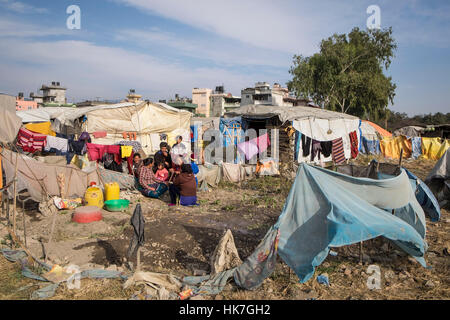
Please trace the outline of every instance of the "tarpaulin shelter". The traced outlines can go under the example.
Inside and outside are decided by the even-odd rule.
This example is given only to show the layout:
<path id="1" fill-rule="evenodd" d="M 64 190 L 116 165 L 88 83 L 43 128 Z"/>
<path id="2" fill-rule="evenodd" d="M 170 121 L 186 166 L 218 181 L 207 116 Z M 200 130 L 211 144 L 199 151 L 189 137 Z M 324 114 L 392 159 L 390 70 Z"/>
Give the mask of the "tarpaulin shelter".
<path id="1" fill-rule="evenodd" d="M 220 120 L 219 129 L 223 136 L 223 146 L 226 147 L 233 145 L 237 145 L 238 143 L 243 141 L 244 135 L 244 131 L 242 125 L 242 117 L 235 117 L 233 118 L 221 118 Z"/>
<path id="2" fill-rule="evenodd" d="M 403 135 L 409 137 L 419 137 L 421 136 L 424 131 L 425 133 L 426 128 L 418 126 L 407 126 L 398 129 L 393 132 L 394 137 L 395 136 L 399 136 Z"/>
<path id="3" fill-rule="evenodd" d="M 309 154 L 305 156 L 298 150 L 300 146 L 294 142 L 296 136 L 291 133 L 296 131 L 312 139 L 323 142 L 330 142 L 335 139 L 339 138 L 343 138 L 343 148 L 347 159 L 351 158 L 351 150 L 349 134 L 355 131 L 358 141 L 360 141 L 360 121 L 357 117 L 350 115 L 317 108 L 299 106 L 295 107 L 264 105 L 247 105 L 229 112 L 225 114 L 225 117 L 232 117 L 241 116 L 244 124 L 244 128 L 267 129 L 272 146 L 267 155 L 273 158 L 280 156 L 281 163 L 308 162 L 312 162 L 317 163 L 331 161 L 332 155 L 311 160 Z M 271 129 L 279 129 L 279 137 L 272 137 Z M 279 148 L 279 155 L 271 153 L 275 150 Z"/>
<path id="4" fill-rule="evenodd" d="M 352 244 L 382 236 L 392 241 L 425 266 L 424 255 L 428 247 L 425 240 L 426 230 L 425 214 L 415 196 L 415 185 L 411 184 L 406 171 L 402 168 L 399 175 L 391 178 L 378 180 L 367 178 L 358 178 L 306 164 L 300 164 L 296 177 L 277 223 L 271 228 L 255 251 L 234 273 L 235 282 L 242 287 L 249 289 L 257 287 L 273 271 L 277 253 L 295 271 L 301 282 L 305 282 L 313 276 L 315 268 L 325 260 L 331 248 Z"/>
<path id="5" fill-rule="evenodd" d="M 447 139 L 435 138 L 422 137 L 422 156 L 426 159 L 438 160 L 442 157 L 450 146 L 450 140 Z"/>
<path id="6" fill-rule="evenodd" d="M 446 201 L 450 201 L 450 148 L 445 153 L 436 164 L 427 177 L 425 181 L 436 196 L 438 201 L 442 202 Z"/>
<path id="7" fill-rule="evenodd" d="M 48 196 L 60 196 L 60 191 L 57 177 L 60 175 L 65 175 L 65 190 L 67 198 L 72 198 L 83 197 L 87 188 L 92 181 L 98 185 L 113 182 L 118 182 L 121 189 L 134 189 L 134 179 L 131 175 L 119 173 L 101 168 L 92 168 L 86 171 L 81 170 L 77 167 L 72 165 L 62 165 L 45 163 L 22 154 L 18 154 L 4 148 L 1 152 L 2 164 L 5 171 L 6 181 L 12 181 L 14 177 L 16 157 L 18 162 L 17 180 L 17 193 L 27 190 L 32 200 L 40 202 Z M 13 192 L 12 187 L 9 187 L 8 192 L 12 198 Z"/>
<path id="8" fill-rule="evenodd" d="M 363 120 L 361 121 L 365 122 L 371 126 L 383 137 L 392 137 L 392 133 L 384 129 L 378 125 L 370 121 L 367 120 Z"/>
<path id="9" fill-rule="evenodd" d="M 18 132 L 22 125 L 21 119 L 15 113 L 3 108 L 0 111 L 0 117 L 1 121 L 0 130 L 0 143 L 5 143 L 3 144 L 12 143 L 16 139 Z"/>
<path id="10" fill-rule="evenodd" d="M 31 110 L 18 113 L 24 119 L 28 120 L 35 118 L 36 122 L 41 122 L 45 113 L 52 122 L 52 128 L 56 133 L 71 134 L 79 134 L 85 130 L 89 133 L 100 132 L 106 132 L 106 137 L 98 138 L 92 137 L 92 143 L 110 145 L 126 139 L 123 134 L 135 133 L 137 141 L 141 143 L 143 149 L 146 154 L 153 154 L 159 149 L 160 135 L 165 133 L 168 138 L 168 142 L 173 144 L 177 135 L 183 135 L 183 144 L 190 147 L 190 121 L 192 116 L 190 112 L 174 108 L 162 103 L 153 103 L 146 101 L 136 103 L 125 102 L 117 104 L 78 108 L 51 107 L 41 108 L 36 111 Z"/>

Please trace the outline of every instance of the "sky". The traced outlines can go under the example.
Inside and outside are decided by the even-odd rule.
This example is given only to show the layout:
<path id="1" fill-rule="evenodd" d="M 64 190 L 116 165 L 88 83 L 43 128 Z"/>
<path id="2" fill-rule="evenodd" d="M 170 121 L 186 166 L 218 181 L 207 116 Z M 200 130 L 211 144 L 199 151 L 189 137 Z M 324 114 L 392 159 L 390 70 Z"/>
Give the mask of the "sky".
<path id="1" fill-rule="evenodd" d="M 227 92 L 240 96 L 241 89 L 254 86 L 255 82 L 263 81 L 285 85 L 291 78 L 289 72 L 294 54 L 308 56 L 318 52 L 320 41 L 334 34 L 349 33 L 354 26 L 367 30 L 368 6 L 376 5 L 380 8 L 381 28 L 391 27 L 398 46 L 392 65 L 387 72 L 397 85 L 396 96 L 390 109 L 411 115 L 450 111 L 450 0 L 352 0 L 279 1 L 259 0 L 229 0 L 225 1 L 205 0 L 102 0 L 88 1 L 0 0 L 0 92 L 12 94 L 36 92 L 41 85 L 57 81 L 67 88 L 68 102 L 77 102 L 89 99 L 123 99 L 131 87 L 148 100 L 172 99 L 176 94 L 189 97 L 194 87 L 209 88 L 224 85 Z M 73 4 L 80 7 L 80 29 L 68 29 L 66 23 L 71 14 L 65 11 Z"/>

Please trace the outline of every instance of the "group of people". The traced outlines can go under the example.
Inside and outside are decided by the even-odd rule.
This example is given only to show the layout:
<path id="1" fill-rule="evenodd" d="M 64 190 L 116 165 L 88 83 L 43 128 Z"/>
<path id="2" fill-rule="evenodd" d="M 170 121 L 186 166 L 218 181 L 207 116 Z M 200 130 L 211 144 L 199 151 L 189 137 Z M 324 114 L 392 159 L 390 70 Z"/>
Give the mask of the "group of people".
<path id="1" fill-rule="evenodd" d="M 145 197 L 158 198 L 168 190 L 170 194 L 170 201 L 169 206 L 175 206 L 179 197 L 180 204 L 184 206 L 190 206 L 197 205 L 197 179 L 195 176 L 200 170 L 191 155 L 191 163 L 185 163 L 185 157 L 180 154 L 175 153 L 173 158 L 169 151 L 169 145 L 165 142 L 160 143 L 160 149 L 153 158 L 142 159 L 139 153 L 134 154 L 133 163 L 133 171 L 138 189 Z M 173 150 L 185 148 L 182 142 L 182 137 L 178 136 L 176 144 L 171 148 Z"/>

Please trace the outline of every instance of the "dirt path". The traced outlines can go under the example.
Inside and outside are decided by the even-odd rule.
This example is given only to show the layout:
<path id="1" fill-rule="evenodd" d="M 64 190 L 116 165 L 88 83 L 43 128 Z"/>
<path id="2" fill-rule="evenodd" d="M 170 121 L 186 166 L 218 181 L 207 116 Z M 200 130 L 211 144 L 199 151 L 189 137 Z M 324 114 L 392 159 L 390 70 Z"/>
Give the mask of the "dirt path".
<path id="1" fill-rule="evenodd" d="M 161 200 L 147 199 L 138 194 L 130 195 L 132 202 L 129 211 L 121 213 L 104 212 L 103 221 L 82 225 L 71 222 L 71 212 L 57 215 L 53 244 L 45 248 L 52 262 L 63 265 L 75 264 L 84 269 L 96 267 L 125 270 L 124 257 L 133 233 L 129 223 L 132 211 L 137 203 L 141 204 L 146 224 L 142 263 L 144 270 L 174 274 L 180 276 L 209 273 L 209 260 L 220 238 L 227 229 L 232 229 L 239 255 L 244 259 L 251 254 L 270 226 L 276 222 L 292 183 L 280 178 L 268 177 L 249 181 L 240 186 L 222 182 L 219 188 L 199 193 L 200 206 L 194 208 L 168 207 L 166 196 Z M 450 233 L 450 212 L 442 209 L 442 220 L 437 223 L 427 222 L 427 238 L 429 249 L 426 255 L 426 261 L 432 268 L 427 270 L 380 238 L 365 242 L 363 263 L 359 263 L 359 245 L 336 248 L 337 256 L 329 256 L 322 265 L 317 268 L 316 275 L 327 273 L 331 283 L 330 287 L 318 284 L 314 277 L 305 284 L 299 284 L 298 279 L 281 260 L 274 273 L 255 291 L 240 290 L 233 284 L 228 284 L 223 292 L 217 296 L 205 298 L 226 299 L 450 299 L 450 261 L 448 256 Z M 74 292 L 61 285 L 54 299 L 129 299 L 136 289 L 123 291 L 120 280 L 82 280 L 82 291 Z M 22 277 L 17 265 L 8 262 L 0 256 L 1 271 L 0 276 L 0 299 L 26 299 L 36 287 L 16 291 L 26 284 L 40 285 L 39 283 Z M 45 217 L 34 210 L 27 210 L 26 215 L 28 242 L 31 251 L 38 256 L 42 256 L 41 238 L 45 245 L 49 236 L 52 217 Z M 434 165 L 433 161 L 406 161 L 402 164 L 423 180 Z M 370 271 L 367 267 L 372 264 L 379 266 L 382 277 L 381 290 L 369 290 L 366 284 Z M 1 247 L 9 243 L 5 239 L 5 230 L 0 227 Z M 22 222 L 19 214 L 18 225 L 20 235 Z M 131 261 L 136 264 L 136 257 Z"/>

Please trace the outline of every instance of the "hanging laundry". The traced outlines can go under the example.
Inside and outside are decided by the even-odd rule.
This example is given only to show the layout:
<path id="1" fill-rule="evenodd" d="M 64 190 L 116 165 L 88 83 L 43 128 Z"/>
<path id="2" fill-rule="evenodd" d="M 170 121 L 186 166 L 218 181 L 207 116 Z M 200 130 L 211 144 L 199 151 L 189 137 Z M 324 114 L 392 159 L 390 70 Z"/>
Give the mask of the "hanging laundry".
<path id="1" fill-rule="evenodd" d="M 300 147 L 300 143 L 302 135 L 301 132 L 297 131 L 296 130 L 295 137 L 295 148 L 294 153 L 295 161 L 299 160 L 298 159 L 299 151 Z"/>
<path id="2" fill-rule="evenodd" d="M 142 148 L 141 143 L 137 141 L 120 141 L 116 143 L 115 144 L 115 145 L 124 146 L 132 146 L 133 148 L 133 152 L 139 152 Z M 159 149 L 159 145 L 158 143 L 158 147 Z"/>
<path id="3" fill-rule="evenodd" d="M 46 143 L 46 145 L 44 149 L 45 151 L 49 151 L 52 149 L 58 150 L 58 151 L 63 153 L 67 153 L 68 149 L 68 140 L 63 138 L 55 137 L 51 136 L 47 136 Z"/>
<path id="4" fill-rule="evenodd" d="M 351 131 L 353 132 L 349 133 L 350 140 L 351 146 L 351 156 L 353 159 L 357 157 L 359 148 L 358 140 L 357 136 L 357 132 L 355 131 Z"/>
<path id="5" fill-rule="evenodd" d="M 267 150 L 268 146 L 270 146 L 270 141 L 269 136 L 266 132 L 266 134 L 262 135 L 259 137 L 252 140 L 256 140 L 256 144 L 257 144 L 259 151 L 260 154 Z"/>
<path id="6" fill-rule="evenodd" d="M 361 153 L 368 154 L 378 154 L 381 152 L 380 149 L 380 144 L 379 140 L 370 140 L 366 138 L 363 136 L 361 136 Z"/>
<path id="7" fill-rule="evenodd" d="M 49 122 L 45 122 L 41 123 L 29 123 L 25 125 L 25 128 L 33 132 L 41 134 L 46 135 L 56 136 L 56 134 L 51 128 L 51 123 Z"/>
<path id="8" fill-rule="evenodd" d="M 84 141 L 86 142 L 91 143 L 91 140 L 90 136 L 88 132 L 83 132 L 80 136 L 78 140 L 79 141 Z"/>
<path id="9" fill-rule="evenodd" d="M 130 157 L 133 152 L 133 147 L 131 146 L 122 146 L 120 147 L 121 149 L 121 156 L 122 158 L 126 158 Z"/>
<path id="10" fill-rule="evenodd" d="M 322 141 L 321 143 L 320 141 L 321 147 L 321 151 L 324 157 L 327 158 L 332 154 L 332 141 Z"/>
<path id="11" fill-rule="evenodd" d="M 332 157 L 335 164 L 340 164 L 344 163 L 346 159 L 345 157 L 343 145 L 343 139 L 341 138 L 339 138 L 332 141 Z"/>
<path id="12" fill-rule="evenodd" d="M 96 144 L 88 143 L 86 144 L 87 148 L 87 152 L 89 156 L 90 161 L 95 161 L 102 160 L 104 153 L 106 152 L 105 149 L 106 146 Z"/>
<path id="13" fill-rule="evenodd" d="M 400 159 L 401 150 L 403 149 L 403 154 L 402 156 L 404 160 L 410 157 L 412 153 L 412 142 L 404 136 L 397 136 L 399 137 L 383 138 L 380 142 L 380 147 L 384 157 L 394 159 Z"/>
<path id="14" fill-rule="evenodd" d="M 94 138 L 98 139 L 99 138 L 103 138 L 107 136 L 107 132 L 105 131 L 101 131 L 99 132 L 95 132 L 91 134 L 95 137 Z"/>
<path id="15" fill-rule="evenodd" d="M 311 150 L 311 138 L 306 136 L 302 134 L 301 138 L 302 142 L 303 157 L 306 157 L 310 154 Z"/>
<path id="16" fill-rule="evenodd" d="M 45 145 L 47 140 L 47 136 L 45 135 L 33 132 L 24 128 L 21 128 L 18 133 L 17 144 L 22 147 L 23 151 L 27 152 L 34 153 L 38 151 L 42 151 L 42 150 Z"/>
<path id="17" fill-rule="evenodd" d="M 422 153 L 424 158 L 427 159 L 439 160 L 450 146 L 450 140 L 443 140 L 440 138 L 428 138 L 424 137 L 423 139 L 422 137 Z"/>
<path id="18" fill-rule="evenodd" d="M 86 142 L 84 141 L 75 141 L 71 139 L 69 139 L 68 142 L 68 152 L 71 153 L 79 155 L 82 155 L 86 153 Z"/>
<path id="19" fill-rule="evenodd" d="M 321 148 L 321 142 L 313 139 L 312 142 L 311 159 L 311 161 L 314 161 L 315 156 L 317 155 L 319 160 L 320 160 L 320 154 L 322 149 Z"/>
<path id="20" fill-rule="evenodd" d="M 422 153 L 422 138 L 420 137 L 411 137 L 412 147 L 412 157 L 415 159 L 419 158 Z"/>
<path id="21" fill-rule="evenodd" d="M 238 151 L 244 154 L 245 154 L 246 159 L 249 160 L 253 158 L 254 156 L 258 154 L 258 146 L 252 141 L 246 141 L 248 142 L 243 142 L 237 145 Z"/>

